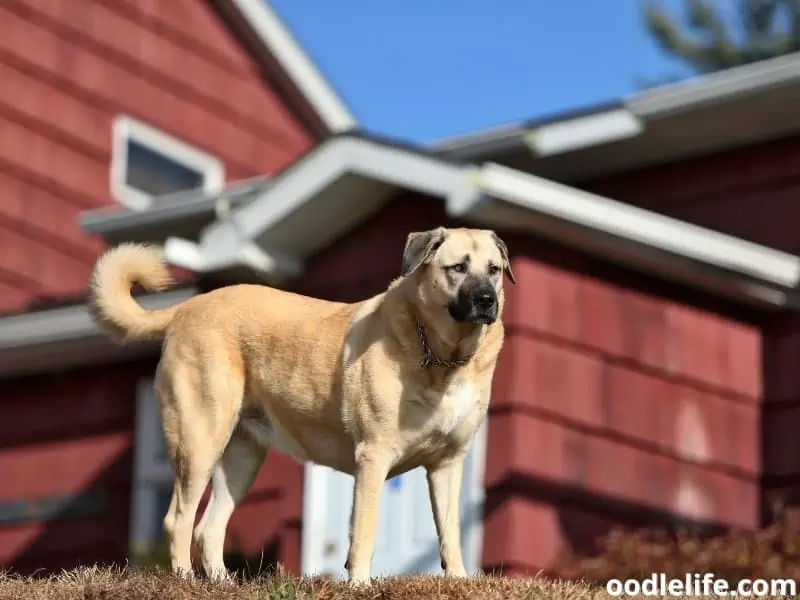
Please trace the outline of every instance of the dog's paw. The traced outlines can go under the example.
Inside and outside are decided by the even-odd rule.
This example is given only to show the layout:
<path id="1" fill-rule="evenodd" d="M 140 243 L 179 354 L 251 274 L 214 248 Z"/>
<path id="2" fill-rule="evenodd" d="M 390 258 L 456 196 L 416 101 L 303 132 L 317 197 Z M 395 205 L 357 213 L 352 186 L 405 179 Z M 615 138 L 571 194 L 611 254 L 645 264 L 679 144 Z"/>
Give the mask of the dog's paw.
<path id="1" fill-rule="evenodd" d="M 351 576 L 347 581 L 347 585 L 352 588 L 369 588 L 372 584 L 372 579 L 368 576 Z"/>
<path id="2" fill-rule="evenodd" d="M 209 580 L 215 583 L 232 583 L 236 581 L 231 574 L 226 570 L 228 569 L 217 569 L 213 570 L 207 575 Z"/>
<path id="3" fill-rule="evenodd" d="M 444 577 L 451 578 L 466 578 L 470 575 L 463 569 L 454 569 L 449 571 L 445 570 Z"/>
<path id="4" fill-rule="evenodd" d="M 187 581 L 191 581 L 195 579 L 195 574 L 192 568 L 178 567 L 173 570 L 174 575 L 180 579 Z"/>

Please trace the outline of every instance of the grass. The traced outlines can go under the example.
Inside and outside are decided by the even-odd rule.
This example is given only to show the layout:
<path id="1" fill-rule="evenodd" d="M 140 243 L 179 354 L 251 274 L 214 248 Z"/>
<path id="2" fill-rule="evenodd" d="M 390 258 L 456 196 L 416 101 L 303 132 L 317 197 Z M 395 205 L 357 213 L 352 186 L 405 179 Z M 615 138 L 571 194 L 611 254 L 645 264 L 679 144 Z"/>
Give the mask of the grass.
<path id="1" fill-rule="evenodd" d="M 407 577 L 378 579 L 369 587 L 353 589 L 342 583 L 322 578 L 299 579 L 281 572 L 237 583 L 213 583 L 200 578 L 193 581 L 180 580 L 161 569 L 115 569 L 90 567 L 45 577 L 23 577 L 0 573 L 0 600 L 187 600 L 191 599 L 226 600 L 395 600 L 448 600 L 452 599 L 509 600 L 565 599 L 583 600 L 612 598 L 604 589 L 572 582 L 561 582 L 540 578 L 522 579 L 486 576 L 459 580 L 449 580 L 442 577 Z"/>

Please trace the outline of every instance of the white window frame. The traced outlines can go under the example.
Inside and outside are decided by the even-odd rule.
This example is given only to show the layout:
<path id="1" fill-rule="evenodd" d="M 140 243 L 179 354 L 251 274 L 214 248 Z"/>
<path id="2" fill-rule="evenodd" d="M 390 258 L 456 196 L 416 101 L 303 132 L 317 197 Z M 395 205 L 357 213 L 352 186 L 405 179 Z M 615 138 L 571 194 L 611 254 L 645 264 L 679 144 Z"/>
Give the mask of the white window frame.
<path id="1" fill-rule="evenodd" d="M 162 435 L 160 419 L 154 387 L 154 378 L 147 378 L 139 381 L 137 385 L 136 414 L 135 430 L 130 533 L 130 556 L 131 560 L 150 551 L 163 532 L 158 525 L 162 516 L 156 514 L 158 492 L 166 487 L 171 488 L 174 481 L 174 475 L 168 459 L 157 457 L 158 437 Z"/>
<path id="2" fill-rule="evenodd" d="M 143 211 L 149 209 L 152 204 L 153 196 L 126 183 L 128 158 L 127 153 L 127 142 L 132 139 L 137 143 L 164 155 L 177 163 L 203 174 L 203 191 L 210 194 L 221 193 L 225 183 L 225 171 L 223 162 L 214 156 L 128 115 L 121 114 L 115 116 L 112 123 L 112 149 L 110 171 L 110 189 L 112 197 L 121 204 L 134 211 Z"/>

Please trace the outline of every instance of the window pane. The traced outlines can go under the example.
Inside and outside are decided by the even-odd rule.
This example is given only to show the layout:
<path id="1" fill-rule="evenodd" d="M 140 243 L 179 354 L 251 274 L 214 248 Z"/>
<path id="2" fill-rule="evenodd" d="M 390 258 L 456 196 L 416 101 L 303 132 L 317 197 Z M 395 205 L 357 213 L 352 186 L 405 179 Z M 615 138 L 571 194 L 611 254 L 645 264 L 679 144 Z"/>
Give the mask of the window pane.
<path id="1" fill-rule="evenodd" d="M 154 196 L 203 187 L 203 173 L 187 167 L 152 149 L 130 139 L 127 142 L 127 157 L 126 184 Z"/>

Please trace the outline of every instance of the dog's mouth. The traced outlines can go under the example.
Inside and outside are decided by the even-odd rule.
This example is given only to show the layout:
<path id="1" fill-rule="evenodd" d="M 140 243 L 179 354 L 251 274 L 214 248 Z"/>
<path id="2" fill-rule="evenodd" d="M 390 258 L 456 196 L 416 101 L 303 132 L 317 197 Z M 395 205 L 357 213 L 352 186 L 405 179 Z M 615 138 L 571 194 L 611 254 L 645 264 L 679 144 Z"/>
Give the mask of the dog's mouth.
<path id="1" fill-rule="evenodd" d="M 493 324 L 496 320 L 496 316 L 492 315 L 479 315 L 469 322 L 474 322 L 479 324 L 488 325 Z"/>
<path id="2" fill-rule="evenodd" d="M 487 311 L 477 309 L 473 306 L 465 307 L 461 306 L 457 303 L 451 303 L 448 307 L 448 311 L 451 317 L 456 321 L 460 323 L 468 323 L 486 325 L 491 325 L 496 321 L 497 317 L 496 311 L 491 310 Z"/>

